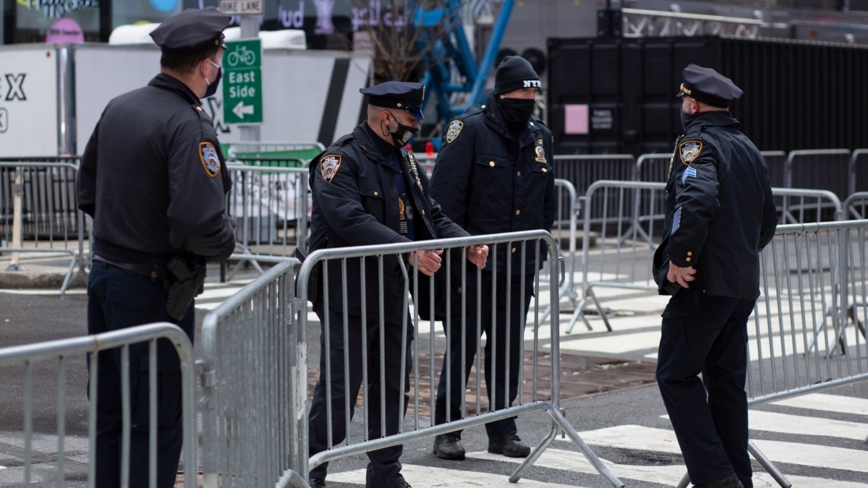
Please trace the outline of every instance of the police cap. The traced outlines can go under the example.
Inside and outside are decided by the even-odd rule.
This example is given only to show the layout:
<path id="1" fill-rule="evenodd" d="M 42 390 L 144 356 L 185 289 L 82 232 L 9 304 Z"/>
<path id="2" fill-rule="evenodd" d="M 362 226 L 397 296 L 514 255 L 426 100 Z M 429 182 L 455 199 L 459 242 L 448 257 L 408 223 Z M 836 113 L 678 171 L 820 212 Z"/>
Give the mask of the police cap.
<path id="1" fill-rule="evenodd" d="M 423 115 L 421 110 L 424 97 L 424 85 L 420 83 L 389 81 L 372 87 L 360 89 L 360 93 L 368 97 L 368 103 L 373 106 L 384 108 L 393 108 L 408 111 L 416 117 L 422 119 Z"/>
<path id="2" fill-rule="evenodd" d="M 209 7 L 204 9 L 186 9 L 162 22 L 150 35 L 156 44 L 161 47 L 162 52 L 168 54 L 194 54 L 217 46 L 226 47 L 223 43 L 223 31 L 229 24 L 231 17 L 222 13 L 214 7 Z"/>
<path id="3" fill-rule="evenodd" d="M 710 68 L 705 68 L 692 64 L 683 70 L 682 75 L 684 82 L 680 85 L 680 91 L 675 95 L 681 97 L 685 95 L 689 96 L 700 102 L 719 108 L 728 108 L 730 102 L 741 97 L 744 92 L 729 79 Z"/>

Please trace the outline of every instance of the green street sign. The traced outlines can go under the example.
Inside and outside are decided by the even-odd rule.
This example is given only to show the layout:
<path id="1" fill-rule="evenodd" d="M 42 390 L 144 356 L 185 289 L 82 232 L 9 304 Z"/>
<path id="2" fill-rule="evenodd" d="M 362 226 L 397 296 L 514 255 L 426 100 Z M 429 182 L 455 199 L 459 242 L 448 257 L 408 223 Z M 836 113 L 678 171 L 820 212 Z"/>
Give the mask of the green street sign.
<path id="1" fill-rule="evenodd" d="M 261 64 L 262 56 L 261 41 L 257 39 L 236 41 L 226 41 L 226 49 L 223 54 L 222 66 L 224 71 L 223 80 L 223 119 L 226 124 L 259 124 L 263 123 L 262 81 Z"/>

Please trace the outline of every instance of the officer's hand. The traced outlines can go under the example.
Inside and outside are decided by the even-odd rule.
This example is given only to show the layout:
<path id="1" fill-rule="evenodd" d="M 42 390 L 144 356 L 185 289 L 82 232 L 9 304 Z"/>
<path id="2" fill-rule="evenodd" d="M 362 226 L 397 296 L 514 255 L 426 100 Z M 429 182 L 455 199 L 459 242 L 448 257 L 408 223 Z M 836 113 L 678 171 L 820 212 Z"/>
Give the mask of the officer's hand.
<path id="1" fill-rule="evenodd" d="M 689 288 L 688 283 L 694 281 L 696 270 L 692 267 L 680 267 L 673 264 L 670 260 L 669 272 L 668 270 L 667 279 L 671 282 L 677 284 L 684 288 Z"/>
<path id="2" fill-rule="evenodd" d="M 488 245 L 476 245 L 468 247 L 466 252 L 466 256 L 468 261 L 475 265 L 480 269 L 484 269 L 485 267 L 489 251 Z"/>
<path id="3" fill-rule="evenodd" d="M 436 271 L 440 268 L 442 260 L 439 255 L 443 253 L 443 250 L 422 250 L 424 251 L 412 252 L 409 254 L 407 259 L 410 265 L 415 266 L 419 271 L 428 276 L 433 276 Z"/>

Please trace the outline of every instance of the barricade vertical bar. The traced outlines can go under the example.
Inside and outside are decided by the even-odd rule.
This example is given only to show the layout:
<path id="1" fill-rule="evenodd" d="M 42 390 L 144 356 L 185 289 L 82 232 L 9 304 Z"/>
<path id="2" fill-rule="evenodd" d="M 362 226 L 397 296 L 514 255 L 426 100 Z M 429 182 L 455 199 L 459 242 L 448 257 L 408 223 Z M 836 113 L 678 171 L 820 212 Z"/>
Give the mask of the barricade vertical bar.
<path id="1" fill-rule="evenodd" d="M 476 274 L 476 289 L 477 293 L 476 300 L 476 309 L 475 313 L 476 319 L 476 364 L 476 384 L 482 385 L 481 372 L 483 362 L 482 357 L 482 350 L 481 339 L 482 329 L 481 325 L 482 291 L 482 270 L 477 267 Z M 476 399 L 476 414 L 481 416 L 481 388 L 477 385 Z M 496 244 L 493 244 L 493 248 L 496 250 Z"/>
<path id="2" fill-rule="evenodd" d="M 538 372 L 539 330 L 540 325 L 539 308 L 539 280 L 540 278 L 538 270 L 534 270 L 534 336 L 533 359 L 533 378 L 532 376 L 533 389 L 531 397 L 532 403 L 537 401 Z M 535 256 L 540 256 L 540 250 L 541 240 L 535 240 Z M 550 315 L 555 316 L 555 312 L 553 310 Z M 558 316 L 556 320 L 560 320 Z"/>
<path id="3" fill-rule="evenodd" d="M 384 299 L 384 257 L 382 253 L 378 257 L 378 262 L 379 318 L 379 374 L 379 378 L 380 408 L 380 437 L 386 437 L 386 389 L 384 385 L 385 375 L 385 316 L 384 312 L 385 308 Z M 365 412 L 369 411 L 366 404 Z"/>
<path id="4" fill-rule="evenodd" d="M 25 433 L 24 472 L 24 485 L 29 486 L 31 477 L 32 444 L 33 384 L 33 369 L 31 360 L 25 363 L 25 423 L 24 427 Z"/>
<path id="5" fill-rule="evenodd" d="M 497 386 L 497 359 L 496 354 L 498 337 L 496 324 L 497 322 L 497 284 L 498 278 L 497 272 L 498 250 L 500 246 L 495 245 L 494 250 L 492 277 L 491 310 L 490 326 L 492 347 L 490 349 L 494 357 L 490 358 L 486 357 L 486 362 L 492 366 L 490 375 L 491 379 L 489 395 L 490 399 L 489 404 L 489 411 L 492 412 L 496 411 Z M 507 250 L 507 261 L 510 257 Z"/>
<path id="6" fill-rule="evenodd" d="M 330 320 L 330 307 L 329 300 L 330 294 L 328 265 L 328 261 L 323 261 L 323 295 L 324 299 L 322 319 L 323 323 L 322 334 L 325 339 L 325 344 L 324 353 L 326 357 L 324 362 L 325 366 L 326 380 L 326 403 L 327 425 L 327 449 L 333 448 L 333 431 L 332 418 L 333 418 L 331 389 L 332 383 L 331 360 L 331 350 L 330 333 L 331 329 Z M 364 282 L 362 282 L 362 289 L 364 289 Z M 363 331 L 366 328 L 362 327 Z"/>
<path id="7" fill-rule="evenodd" d="M 420 398 L 419 363 L 419 313 L 413 313 L 414 329 L 414 335 L 413 339 L 414 349 L 414 364 L 417 366 L 413 368 L 414 378 L 414 429 L 419 431 L 419 396 Z M 417 266 L 413 266 L 413 285 L 414 309 L 418 310 L 417 306 L 423 298 L 419 297 L 418 286 L 419 275 Z M 434 375 L 432 370 L 430 383 L 433 385 L 434 381 Z M 433 419 L 433 408 L 431 414 Z"/>
<path id="8" fill-rule="evenodd" d="M 342 299 L 342 329 L 344 364 L 343 378 L 344 388 L 344 398 L 348 400 L 351 398 L 350 385 L 350 344 L 348 331 L 349 323 L 348 310 L 347 267 L 347 263 L 346 259 L 340 259 L 342 277 L 341 281 Z M 344 401 L 345 427 L 345 436 L 349 443 L 351 416 L 351 401 Z M 366 317 L 362 317 L 362 328 L 366 328 Z M 364 407 L 365 412 L 369 411 L 366 403 Z M 323 331 L 324 334 L 330 331 Z M 329 313 L 328 311 L 323 313 Z"/>
<path id="9" fill-rule="evenodd" d="M 368 367 L 369 362 L 367 345 L 369 340 L 367 334 L 368 324 L 366 292 L 367 293 L 365 281 L 366 262 L 366 258 L 360 258 L 360 280 L 361 302 L 361 314 L 363 322 L 361 329 L 362 345 L 362 369 L 363 381 L 362 385 L 363 393 L 363 404 L 366 406 L 363 408 L 364 440 L 366 441 L 370 440 L 368 432 L 369 426 L 369 417 L 367 407 L 369 403 L 369 397 L 368 382 L 369 380 Z"/>
<path id="10" fill-rule="evenodd" d="M 406 384 L 407 336 L 407 332 L 408 320 L 406 311 L 408 311 L 409 277 L 403 260 L 399 254 L 398 260 L 404 279 L 404 288 L 402 308 L 402 327 L 401 356 L 400 375 L 398 396 L 399 400 L 399 407 L 397 413 L 398 434 L 404 433 L 403 424 L 403 417 L 405 410 L 405 388 Z"/>
<path id="11" fill-rule="evenodd" d="M 58 458 L 57 462 L 58 482 L 58 488 L 62 488 L 65 483 L 65 433 L 66 401 L 66 376 L 67 360 L 65 354 L 59 358 L 60 364 L 60 369 L 58 377 L 58 410 L 57 415 L 58 431 Z"/>
<path id="12" fill-rule="evenodd" d="M 467 273 L 463 272 L 461 276 L 461 335 L 462 339 L 461 344 L 461 390 L 462 394 L 461 401 L 461 409 L 462 419 L 467 417 L 466 405 L 467 375 L 466 359 L 467 352 L 466 348 L 467 342 L 467 305 L 466 301 L 467 287 Z M 468 247 L 462 249 L 462 256 L 466 256 L 469 249 L 472 249 Z M 477 334 L 476 339 L 477 344 L 481 339 Z M 460 266 L 466 267 L 462 260 Z M 447 308 L 451 303 L 451 299 L 447 303 Z M 446 250 L 447 256 L 452 253 Z M 447 344 L 451 338 L 447 337 Z M 447 276 L 452 274 L 448 272 Z"/>
<path id="13" fill-rule="evenodd" d="M 526 270 L 526 241 L 521 241 L 521 260 L 520 281 L 520 315 L 521 319 L 518 326 L 521 330 L 520 338 L 521 347 L 519 360 L 518 379 L 518 405 L 524 404 L 523 386 L 524 378 L 523 372 L 524 360 L 524 333 L 527 313 L 525 309 L 525 298 L 526 288 L 525 284 Z M 537 254 L 536 259 L 541 259 Z M 533 348 L 536 350 L 536 343 Z"/>
<path id="14" fill-rule="evenodd" d="M 88 437 L 89 442 L 88 465 L 88 488 L 95 488 L 96 476 L 96 451 L 97 445 L 96 440 L 97 423 L 98 385 L 99 372 L 98 363 L 98 352 L 94 351 L 88 354 L 89 368 L 89 382 L 88 386 L 89 392 L 89 400 Z"/>
<path id="15" fill-rule="evenodd" d="M 128 488 L 129 484 L 131 446 L 131 419 L 130 388 L 129 379 L 130 381 L 129 345 L 123 345 L 121 353 L 121 384 L 122 406 L 122 435 L 121 488 Z"/>
<path id="16" fill-rule="evenodd" d="M 156 373 L 157 369 L 156 339 L 148 340 L 149 392 L 149 441 L 148 462 L 149 484 L 150 488 L 156 488 L 157 474 L 157 465 L 156 461 L 157 445 L 157 378 Z M 185 478 L 189 476 L 189 469 L 192 467 L 184 466 Z"/>
<path id="17" fill-rule="evenodd" d="M 444 355 L 444 366 L 442 374 L 445 375 L 446 386 L 445 419 L 447 423 L 452 421 L 451 415 L 452 411 L 452 386 L 451 382 L 453 373 L 451 361 L 453 330 L 452 332 L 451 300 L 447 300 L 446 307 L 446 313 L 443 321 L 446 338 L 446 347 Z M 446 290 L 451 290 L 451 274 L 447 268 L 446 279 Z M 433 368 L 431 372 L 432 378 L 432 384 L 434 383 L 435 371 Z M 451 253 L 446 253 L 447 265 L 450 263 L 448 260 Z M 413 256 L 419 257 L 418 253 Z M 432 329 L 435 324 L 432 322 Z M 439 394 L 439 387 L 437 389 Z"/>
<path id="18" fill-rule="evenodd" d="M 505 316 L 505 334 L 504 343 L 506 355 L 504 366 L 504 399 L 503 408 L 508 408 L 511 394 L 510 380 L 511 378 L 511 328 L 515 325 L 511 323 L 512 299 L 511 301 L 512 285 L 512 269 L 513 253 L 507 253 L 506 278 L 506 305 L 504 314 Z M 495 351 L 491 362 L 495 365 L 494 370 L 497 370 L 496 364 L 499 358 Z M 507 249 L 515 250 L 513 242 L 507 242 Z M 496 405 L 496 396 L 493 400 Z M 495 324 L 493 322 L 492 330 Z"/>

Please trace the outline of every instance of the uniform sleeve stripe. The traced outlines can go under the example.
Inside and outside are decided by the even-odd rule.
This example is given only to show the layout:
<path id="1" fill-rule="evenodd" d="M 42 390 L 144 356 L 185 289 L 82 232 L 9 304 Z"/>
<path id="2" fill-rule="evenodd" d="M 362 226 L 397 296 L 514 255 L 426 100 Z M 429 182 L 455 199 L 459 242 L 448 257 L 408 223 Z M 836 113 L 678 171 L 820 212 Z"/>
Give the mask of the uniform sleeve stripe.
<path id="1" fill-rule="evenodd" d="M 673 216 L 672 229 L 670 233 L 670 234 L 674 234 L 680 227 L 681 214 L 682 210 L 683 207 L 679 207 L 675 212 Z"/>

